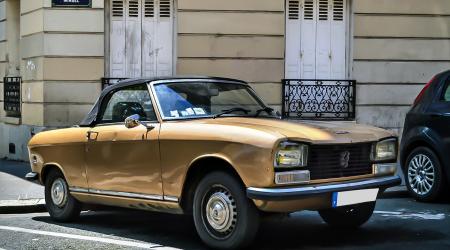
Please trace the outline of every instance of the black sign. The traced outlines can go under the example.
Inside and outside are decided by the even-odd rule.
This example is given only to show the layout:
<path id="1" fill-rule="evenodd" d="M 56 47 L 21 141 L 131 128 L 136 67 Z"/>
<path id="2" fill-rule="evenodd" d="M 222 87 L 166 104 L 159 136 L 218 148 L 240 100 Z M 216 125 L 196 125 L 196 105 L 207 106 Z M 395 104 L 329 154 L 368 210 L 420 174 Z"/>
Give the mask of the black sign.
<path id="1" fill-rule="evenodd" d="M 52 6 L 55 7 L 91 7 L 91 0 L 52 0 Z"/>

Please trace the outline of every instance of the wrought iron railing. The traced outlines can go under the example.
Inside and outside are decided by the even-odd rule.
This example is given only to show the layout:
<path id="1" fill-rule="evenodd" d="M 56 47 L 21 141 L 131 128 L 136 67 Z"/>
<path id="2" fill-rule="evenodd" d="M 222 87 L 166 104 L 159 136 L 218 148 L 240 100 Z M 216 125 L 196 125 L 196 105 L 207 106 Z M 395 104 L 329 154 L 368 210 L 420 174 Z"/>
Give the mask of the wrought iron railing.
<path id="1" fill-rule="evenodd" d="M 109 78 L 103 77 L 105 78 L 101 78 L 102 88 L 103 89 L 104 89 L 109 86 L 124 80 L 129 79 L 127 78 Z"/>
<path id="2" fill-rule="evenodd" d="M 282 88 L 282 114 L 283 118 L 300 119 L 318 119 L 341 120 L 353 120 L 355 117 L 356 80 L 333 80 L 311 79 L 284 79 Z"/>
<path id="3" fill-rule="evenodd" d="M 7 116 L 12 117 L 20 117 L 21 115 L 21 86 L 22 78 L 20 77 L 5 77 L 3 78 L 4 88 L 4 109 L 5 111 Z"/>

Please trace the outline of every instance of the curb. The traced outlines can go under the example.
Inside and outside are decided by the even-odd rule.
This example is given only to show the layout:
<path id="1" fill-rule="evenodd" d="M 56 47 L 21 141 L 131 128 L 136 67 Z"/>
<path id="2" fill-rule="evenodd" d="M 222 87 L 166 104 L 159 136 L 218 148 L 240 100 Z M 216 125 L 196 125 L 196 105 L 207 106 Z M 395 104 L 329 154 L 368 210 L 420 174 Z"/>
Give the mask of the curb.
<path id="1" fill-rule="evenodd" d="M 30 213 L 43 212 L 47 211 L 46 207 L 45 206 L 45 200 L 43 199 L 28 199 L 24 200 L 0 200 L 0 214 L 5 214 L 26 213 Z"/>
<path id="2" fill-rule="evenodd" d="M 402 198 L 406 198 L 410 197 L 410 196 L 406 188 L 406 186 L 402 185 L 403 186 L 398 186 L 386 189 L 380 196 L 381 199 L 387 199 Z"/>

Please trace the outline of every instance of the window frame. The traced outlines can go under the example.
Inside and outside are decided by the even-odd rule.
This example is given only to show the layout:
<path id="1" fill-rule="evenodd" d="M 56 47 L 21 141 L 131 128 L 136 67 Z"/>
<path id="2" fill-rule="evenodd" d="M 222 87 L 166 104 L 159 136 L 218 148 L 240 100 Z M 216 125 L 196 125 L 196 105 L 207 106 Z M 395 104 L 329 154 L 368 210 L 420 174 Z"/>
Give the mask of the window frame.
<path id="1" fill-rule="evenodd" d="M 444 81 L 443 85 L 444 85 L 441 91 L 443 92 L 440 93 L 440 97 L 439 99 L 441 102 L 450 103 L 450 100 L 446 100 L 445 97 L 447 91 L 450 91 L 450 76 L 448 76 Z"/>
<path id="2" fill-rule="evenodd" d="M 171 83 L 180 83 L 189 84 L 193 82 L 208 82 L 224 84 L 231 84 L 242 85 L 246 87 L 249 91 L 249 92 L 262 107 L 269 107 L 256 93 L 247 83 L 224 80 L 199 79 L 186 79 L 180 80 L 174 79 L 176 80 L 160 80 L 149 83 L 151 91 L 150 92 L 154 94 L 155 103 L 157 107 L 157 111 L 162 121 L 167 121 L 188 120 L 199 119 L 212 118 L 214 115 L 207 115 L 191 117 L 167 117 L 165 116 L 158 98 L 155 88 L 156 85 Z M 231 115 L 235 117 L 240 115 Z M 223 116 L 226 117 L 228 116 Z"/>
<path id="3" fill-rule="evenodd" d="M 130 85 L 114 89 L 108 92 L 102 99 L 96 117 L 94 126 L 104 126 L 111 125 L 124 124 L 124 122 L 102 122 L 102 118 L 109 102 L 114 94 L 120 91 L 130 88 L 136 87 L 142 85 L 143 87 L 147 92 L 149 96 L 153 110 L 155 118 L 155 120 L 140 120 L 140 122 L 151 123 L 159 123 L 158 118 L 157 110 L 155 104 L 155 102 L 152 96 L 152 94 L 148 87 L 148 83 L 138 83 L 136 84 Z"/>

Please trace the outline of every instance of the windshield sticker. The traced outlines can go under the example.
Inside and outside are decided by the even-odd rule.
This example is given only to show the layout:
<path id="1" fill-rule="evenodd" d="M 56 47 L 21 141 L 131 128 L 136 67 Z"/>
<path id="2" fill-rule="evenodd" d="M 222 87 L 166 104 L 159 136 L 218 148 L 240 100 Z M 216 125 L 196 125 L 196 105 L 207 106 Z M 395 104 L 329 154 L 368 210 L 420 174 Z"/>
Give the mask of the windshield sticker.
<path id="1" fill-rule="evenodd" d="M 187 111 L 188 115 L 194 115 L 195 114 L 193 109 L 191 108 L 186 108 L 186 113 Z"/>
<path id="2" fill-rule="evenodd" d="M 173 110 L 171 111 L 170 112 L 171 116 L 174 117 L 179 117 L 179 114 L 177 110 Z"/>
<path id="3" fill-rule="evenodd" d="M 189 116 L 189 113 L 186 111 L 180 111 L 181 115 L 184 116 Z"/>
<path id="4" fill-rule="evenodd" d="M 203 108 L 193 108 L 194 111 L 196 115 L 205 115 L 206 114 Z"/>

